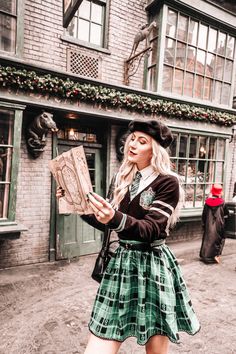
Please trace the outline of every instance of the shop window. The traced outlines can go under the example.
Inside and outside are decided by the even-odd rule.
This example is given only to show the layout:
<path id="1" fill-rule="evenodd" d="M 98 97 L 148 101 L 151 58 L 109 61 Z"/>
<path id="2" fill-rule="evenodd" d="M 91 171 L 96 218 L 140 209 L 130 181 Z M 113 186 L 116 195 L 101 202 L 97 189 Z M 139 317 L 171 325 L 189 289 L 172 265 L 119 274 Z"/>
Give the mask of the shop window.
<path id="1" fill-rule="evenodd" d="M 105 27 L 106 5 L 106 0 L 97 0 L 99 1 L 91 0 L 83 0 L 79 8 L 68 27 L 66 31 L 68 35 L 79 40 L 99 46 L 104 48 Z"/>
<path id="2" fill-rule="evenodd" d="M 156 37 L 155 42 L 160 41 L 159 45 L 160 49 L 158 52 L 154 50 L 151 54 L 148 62 L 147 89 L 154 91 L 156 90 L 168 93 L 173 93 L 177 95 L 190 97 L 210 102 L 219 105 L 226 105 L 231 106 L 231 95 L 233 88 L 233 72 L 235 53 L 235 37 L 220 29 L 183 14 L 167 7 L 167 14 L 164 10 L 162 20 L 165 25 L 164 35 L 160 38 Z M 155 76 L 152 63 L 156 63 L 158 59 L 159 63 L 159 75 L 154 86 L 152 78 Z M 156 48 L 153 42 L 152 47 Z M 158 72 L 156 65 L 155 70 Z M 163 56 L 159 55 L 163 52 Z"/>
<path id="3" fill-rule="evenodd" d="M 21 132 L 22 111 L 20 110 L 9 109 L 4 107 L 0 107 L 0 226 L 5 222 L 10 221 L 14 221 L 15 217 L 16 186 L 18 169 L 19 159 L 19 155 Z"/>
<path id="4" fill-rule="evenodd" d="M 208 195 L 212 184 L 217 183 L 224 184 L 225 156 L 225 151 L 226 139 L 224 138 L 213 136 L 213 137 L 197 135 L 190 133 L 174 133 L 174 140 L 170 147 L 170 153 L 173 169 L 180 177 L 181 183 L 185 191 L 185 203 L 184 208 L 199 208 L 203 207 L 204 201 Z"/>
<path id="5" fill-rule="evenodd" d="M 6 1 L 1 1 L 0 4 L 0 50 L 8 52 L 15 53 L 16 45 L 16 30 L 17 18 L 16 14 L 17 8 L 17 1 L 15 0 L 8 0 Z"/>
<path id="6" fill-rule="evenodd" d="M 24 21 L 23 13 L 24 11 L 24 0 L 2 0 L 0 3 L 0 53 L 2 52 L 8 55 L 21 56 L 23 51 L 23 36 L 21 35 L 23 31 Z"/>

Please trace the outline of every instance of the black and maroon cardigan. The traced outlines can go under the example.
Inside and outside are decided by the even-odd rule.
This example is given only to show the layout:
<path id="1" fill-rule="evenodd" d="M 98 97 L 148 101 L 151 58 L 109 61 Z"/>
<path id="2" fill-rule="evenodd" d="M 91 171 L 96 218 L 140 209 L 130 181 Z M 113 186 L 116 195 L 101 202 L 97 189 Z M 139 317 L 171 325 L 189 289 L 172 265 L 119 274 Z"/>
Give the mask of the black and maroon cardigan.
<path id="1" fill-rule="evenodd" d="M 116 231 L 121 240 L 133 240 L 147 242 L 152 242 L 159 239 L 165 239 L 168 234 L 168 221 L 170 217 L 177 205 L 179 200 L 179 183 L 177 177 L 170 175 L 158 175 L 155 179 L 131 200 L 129 190 L 125 195 L 119 207 L 111 221 L 106 225 L 112 230 Z M 97 221 L 94 215 L 83 215 L 82 218 L 91 225 L 100 230 L 105 231 L 105 225 Z"/>

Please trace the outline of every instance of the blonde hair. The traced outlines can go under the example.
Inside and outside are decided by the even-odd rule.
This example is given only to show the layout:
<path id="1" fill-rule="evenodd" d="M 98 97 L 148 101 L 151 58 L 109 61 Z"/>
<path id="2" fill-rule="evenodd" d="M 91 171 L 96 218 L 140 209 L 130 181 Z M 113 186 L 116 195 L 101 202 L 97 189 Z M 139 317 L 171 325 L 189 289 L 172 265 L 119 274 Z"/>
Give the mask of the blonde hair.
<path id="1" fill-rule="evenodd" d="M 181 208 L 184 201 L 184 191 L 180 184 L 180 180 L 178 175 L 171 170 L 171 163 L 170 158 L 168 153 L 157 141 L 152 138 L 152 157 L 150 163 L 156 173 L 163 175 L 173 175 L 178 179 L 179 183 L 179 201 L 168 222 L 168 228 L 169 226 L 173 227 L 178 220 Z M 138 170 L 136 164 L 129 161 L 128 156 L 129 145 L 132 135 L 131 133 L 127 138 L 124 147 L 124 157 L 121 165 L 117 174 L 114 189 L 114 194 L 113 199 L 111 203 L 114 208 L 117 208 L 127 192 L 129 187 L 132 182 L 137 171 Z"/>

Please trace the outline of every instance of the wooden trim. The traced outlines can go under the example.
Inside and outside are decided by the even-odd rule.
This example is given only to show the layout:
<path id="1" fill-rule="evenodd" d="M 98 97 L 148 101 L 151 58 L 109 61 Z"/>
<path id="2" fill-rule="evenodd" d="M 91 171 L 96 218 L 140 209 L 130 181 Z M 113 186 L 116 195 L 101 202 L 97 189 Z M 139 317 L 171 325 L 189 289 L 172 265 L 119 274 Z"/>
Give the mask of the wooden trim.
<path id="1" fill-rule="evenodd" d="M 23 115 L 23 111 L 17 110 L 15 112 L 14 131 L 13 140 L 14 144 L 12 160 L 11 175 L 11 183 L 9 195 L 8 217 L 8 219 L 12 221 L 15 220 L 16 205 L 17 185 L 17 179 L 19 167 L 20 151 L 21 137 L 22 119 Z"/>

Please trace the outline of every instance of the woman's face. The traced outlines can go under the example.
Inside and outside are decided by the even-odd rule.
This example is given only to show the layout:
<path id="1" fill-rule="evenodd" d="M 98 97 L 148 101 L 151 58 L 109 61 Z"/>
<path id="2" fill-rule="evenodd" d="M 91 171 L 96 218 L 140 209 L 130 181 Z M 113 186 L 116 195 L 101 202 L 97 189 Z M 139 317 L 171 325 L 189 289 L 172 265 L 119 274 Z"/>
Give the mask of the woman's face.
<path id="1" fill-rule="evenodd" d="M 149 165 L 152 157 L 152 138 L 148 135 L 142 132 L 136 131 L 132 133 L 132 134 L 128 150 L 128 161 L 129 161 L 136 164 L 139 170 L 141 170 Z"/>

